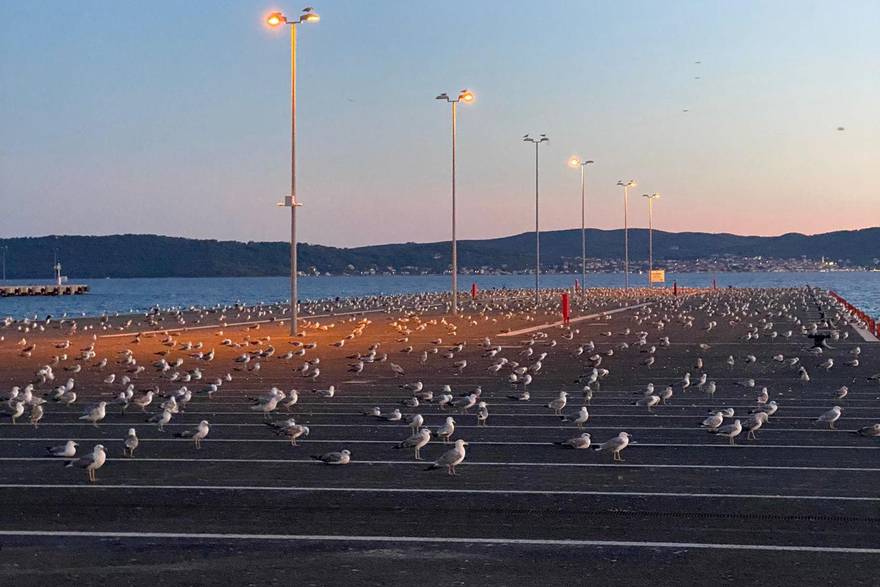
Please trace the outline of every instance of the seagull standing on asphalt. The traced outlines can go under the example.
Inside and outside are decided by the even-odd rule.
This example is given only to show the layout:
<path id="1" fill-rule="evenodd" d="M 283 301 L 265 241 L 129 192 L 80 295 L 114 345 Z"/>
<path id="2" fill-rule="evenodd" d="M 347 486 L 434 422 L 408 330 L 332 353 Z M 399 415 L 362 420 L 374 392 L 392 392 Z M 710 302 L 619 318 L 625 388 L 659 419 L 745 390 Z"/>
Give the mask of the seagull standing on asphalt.
<path id="1" fill-rule="evenodd" d="M 706 428 L 710 431 L 716 431 L 723 423 L 723 416 L 722 412 L 718 411 L 709 416 L 705 418 L 701 425 L 702 427 Z"/>
<path id="2" fill-rule="evenodd" d="M 423 460 L 420 456 L 420 449 L 427 445 L 430 441 L 431 437 L 431 433 L 429 429 L 425 428 L 421 428 L 421 429 L 397 445 L 395 445 L 395 448 L 410 448 L 414 449 L 414 456 L 416 460 Z"/>
<path id="3" fill-rule="evenodd" d="M 833 406 L 832 408 L 821 415 L 816 419 L 816 422 L 827 423 L 829 424 L 829 429 L 834 430 L 836 421 L 840 419 L 843 409 L 839 406 Z"/>
<path id="4" fill-rule="evenodd" d="M 129 428 L 127 435 L 124 441 L 124 455 L 129 457 L 133 457 L 135 449 L 139 446 L 139 440 L 137 436 L 135 428 Z"/>
<path id="5" fill-rule="evenodd" d="M 729 438 L 729 444 L 734 445 L 735 443 L 735 437 L 741 433 L 743 428 L 740 420 L 736 419 L 733 423 L 725 426 L 721 426 L 712 432 L 720 436 L 725 436 Z"/>
<path id="6" fill-rule="evenodd" d="M 96 480 L 95 472 L 103 466 L 106 460 L 106 452 L 103 445 L 99 444 L 94 447 L 92 454 L 68 462 L 64 467 L 73 467 L 75 466 L 86 469 L 88 476 L 90 482 L 94 483 Z"/>
<path id="7" fill-rule="evenodd" d="M 610 451 L 612 454 L 613 461 L 620 462 L 624 462 L 620 454 L 628 445 L 630 442 L 630 435 L 626 432 L 620 432 L 617 436 L 597 446 L 593 447 L 593 450 L 597 451 Z"/>
<path id="8" fill-rule="evenodd" d="M 557 416 L 561 416 L 561 410 L 564 409 L 567 403 L 567 392 L 561 390 L 558 397 L 550 402 L 549 401 L 548 407 L 553 410 Z"/>
<path id="9" fill-rule="evenodd" d="M 585 425 L 589 418 L 589 413 L 586 407 L 582 406 L 576 417 L 563 416 L 562 418 L 563 422 L 573 422 L 580 430 Z"/>
<path id="10" fill-rule="evenodd" d="M 210 426 L 208 420 L 202 420 L 199 424 L 196 430 L 187 430 L 179 433 L 175 436 L 182 438 L 192 438 L 195 444 L 196 449 L 201 449 L 201 441 L 205 439 L 208 435 L 210 430 Z"/>
<path id="11" fill-rule="evenodd" d="M 455 420 L 451 417 L 447 417 L 444 424 L 434 433 L 434 437 L 442 438 L 444 443 L 448 443 L 454 433 L 455 427 Z"/>
<path id="12" fill-rule="evenodd" d="M 107 401 L 101 401 L 97 404 L 87 409 L 83 415 L 78 418 L 81 420 L 85 420 L 90 421 L 97 429 L 98 425 L 97 423 L 105 418 L 106 414 L 106 409 Z"/>
<path id="13" fill-rule="evenodd" d="M 448 474 L 453 476 L 457 475 L 455 467 L 465 459 L 466 452 L 464 447 L 468 445 L 464 440 L 460 439 L 455 441 L 455 446 L 446 452 L 436 461 L 425 470 L 430 470 L 446 466 Z"/>

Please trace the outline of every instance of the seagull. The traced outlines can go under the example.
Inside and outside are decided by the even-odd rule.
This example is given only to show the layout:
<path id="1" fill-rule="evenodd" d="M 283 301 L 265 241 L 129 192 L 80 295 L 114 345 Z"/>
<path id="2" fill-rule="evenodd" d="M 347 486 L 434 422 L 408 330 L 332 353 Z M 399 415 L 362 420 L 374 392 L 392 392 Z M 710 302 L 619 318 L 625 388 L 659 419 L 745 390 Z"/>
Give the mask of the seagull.
<path id="1" fill-rule="evenodd" d="M 201 441 L 207 437 L 210 430 L 210 426 L 208 420 L 202 420 L 198 425 L 197 430 L 186 430 L 175 435 L 181 438 L 192 438 L 194 441 L 196 449 L 201 449 Z"/>
<path id="2" fill-rule="evenodd" d="M 756 439 L 755 432 L 763 426 L 768 420 L 769 416 L 766 412 L 760 411 L 756 411 L 751 415 L 749 419 L 743 427 L 748 432 L 747 439 Z"/>
<path id="3" fill-rule="evenodd" d="M 421 429 L 424 423 L 424 417 L 420 414 L 414 414 L 414 415 L 407 417 L 407 423 L 414 433 Z"/>
<path id="4" fill-rule="evenodd" d="M 453 476 L 457 475 L 455 467 L 465 459 L 466 454 L 465 447 L 469 444 L 461 439 L 455 440 L 455 446 L 446 452 L 436 461 L 425 470 L 431 470 L 446 466 L 448 474 Z"/>
<path id="5" fill-rule="evenodd" d="M 833 406 L 832 408 L 821 415 L 815 420 L 817 422 L 828 423 L 831 430 L 834 430 L 836 421 L 840 419 L 843 409 L 839 406 Z"/>
<path id="6" fill-rule="evenodd" d="M 732 424 L 720 427 L 713 431 L 715 434 L 728 437 L 731 445 L 735 444 L 735 437 L 741 433 L 743 428 L 740 420 L 736 419 Z"/>
<path id="7" fill-rule="evenodd" d="M 646 406 L 649 412 L 653 412 L 653 407 L 660 403 L 661 399 L 658 395 L 648 395 L 640 399 L 635 402 L 634 405 L 639 406 Z"/>
<path id="8" fill-rule="evenodd" d="M 25 408 L 24 402 L 15 402 L 10 410 L 12 410 L 10 414 L 12 423 L 14 425 L 19 417 L 23 415 Z"/>
<path id="9" fill-rule="evenodd" d="M 855 434 L 867 437 L 880 437 L 880 423 L 875 423 L 875 424 L 861 428 L 853 433 Z"/>
<path id="10" fill-rule="evenodd" d="M 298 446 L 296 440 L 302 436 L 307 436 L 311 433 L 307 426 L 290 423 L 292 424 L 278 430 L 277 434 L 286 434 L 290 440 L 291 446 Z"/>
<path id="11" fill-rule="evenodd" d="M 402 418 L 402 412 L 398 409 L 394 409 L 390 414 L 379 416 L 381 418 L 387 421 L 392 422 L 399 422 Z"/>
<path id="12" fill-rule="evenodd" d="M 612 453 L 613 461 L 624 462 L 620 455 L 620 454 L 628 445 L 630 441 L 630 435 L 626 432 L 620 432 L 617 436 L 597 446 L 592 447 L 594 451 L 609 451 Z"/>
<path id="13" fill-rule="evenodd" d="M 350 463 L 351 457 L 351 452 L 345 448 L 345 450 L 329 452 L 319 456 L 313 455 L 311 458 L 329 465 L 345 465 Z"/>
<path id="14" fill-rule="evenodd" d="M 580 409 L 576 417 L 563 416 L 562 419 L 563 422 L 572 422 L 576 424 L 579 429 L 582 429 L 584 424 L 589 420 L 589 414 L 587 408 L 584 406 L 580 408 Z"/>
<path id="15" fill-rule="evenodd" d="M 472 393 L 465 397 L 460 399 L 453 402 L 453 406 L 459 409 L 463 413 L 467 413 L 467 410 L 474 406 L 477 402 L 477 396 Z"/>
<path id="16" fill-rule="evenodd" d="M 706 428 L 710 431 L 716 431 L 723 423 L 723 414 L 719 411 L 709 416 L 703 420 L 701 426 Z"/>
<path id="17" fill-rule="evenodd" d="M 89 455 L 84 456 L 78 459 L 69 461 L 65 466 L 69 468 L 75 466 L 86 469 L 88 476 L 90 482 L 94 483 L 96 480 L 95 471 L 103 466 L 106 460 L 106 452 L 103 445 L 99 444 L 94 447 L 93 452 Z"/>
<path id="18" fill-rule="evenodd" d="M 335 394 L 336 390 L 334 385 L 330 385 L 327 390 L 313 390 L 312 392 L 318 395 L 318 397 L 325 398 L 333 398 Z"/>
<path id="19" fill-rule="evenodd" d="M 420 456 L 420 449 L 427 445 L 430 441 L 431 437 L 431 431 L 427 428 L 421 428 L 420 430 L 395 446 L 396 449 L 405 448 L 414 448 L 414 456 L 416 460 L 423 460 Z"/>
<path id="20" fill-rule="evenodd" d="M 132 457 L 136 448 L 137 448 L 139 444 L 139 440 L 136 434 L 135 428 L 129 428 L 127 435 L 124 441 L 124 449 L 123 453 L 125 456 Z"/>
<path id="21" fill-rule="evenodd" d="M 160 413 L 155 415 L 148 419 L 148 422 L 153 423 L 157 423 L 159 431 L 164 431 L 164 425 L 168 424 L 171 420 L 173 416 L 172 412 L 166 409 Z"/>
<path id="22" fill-rule="evenodd" d="M 451 417 L 447 417 L 444 424 L 440 426 L 433 436 L 443 439 L 444 443 L 448 443 L 454 433 L 455 427 L 455 420 Z"/>
<path id="23" fill-rule="evenodd" d="M 478 402 L 477 423 L 478 426 L 486 426 L 489 415 L 487 402 L 483 401 Z"/>
<path id="24" fill-rule="evenodd" d="M 557 416 L 561 416 L 561 410 L 564 409 L 567 403 L 567 392 L 561 390 L 558 397 L 550 402 L 549 401 L 548 407 L 553 410 Z"/>
<path id="25" fill-rule="evenodd" d="M 555 444 L 564 447 L 576 449 L 585 449 L 590 448 L 591 440 L 591 435 L 588 433 L 583 433 L 580 435 L 569 439 L 565 441 L 555 442 Z"/>
<path id="26" fill-rule="evenodd" d="M 69 440 L 63 445 L 51 447 L 47 447 L 47 452 L 52 456 L 56 457 L 71 458 L 76 455 L 76 449 L 79 445 L 74 440 Z"/>
<path id="27" fill-rule="evenodd" d="M 106 415 L 106 409 L 107 401 L 102 401 L 97 404 L 87 409 L 83 415 L 78 418 L 81 420 L 86 420 L 91 422 L 97 428 L 99 424 L 96 423 L 104 419 Z"/>

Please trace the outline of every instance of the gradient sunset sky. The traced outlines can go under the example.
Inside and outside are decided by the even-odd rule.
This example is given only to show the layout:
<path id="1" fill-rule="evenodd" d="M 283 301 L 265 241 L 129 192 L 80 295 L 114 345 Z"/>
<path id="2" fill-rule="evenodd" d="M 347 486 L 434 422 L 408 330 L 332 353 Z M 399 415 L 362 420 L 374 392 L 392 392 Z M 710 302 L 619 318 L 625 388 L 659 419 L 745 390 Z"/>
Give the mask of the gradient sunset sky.
<path id="1" fill-rule="evenodd" d="M 300 28 L 298 121 L 300 224 L 302 241 L 343 246 L 388 242 L 445 240 L 449 238 L 449 107 L 433 97 L 469 87 L 477 96 L 477 103 L 459 108 L 459 239 L 499 236 L 533 230 L 533 147 L 520 141 L 524 133 L 548 133 L 552 142 L 542 149 L 542 230 L 573 228 L 580 223 L 579 174 L 565 165 L 572 153 L 597 161 L 588 171 L 588 225 L 605 229 L 623 226 L 622 194 L 616 180 L 635 178 L 640 184 L 632 193 L 661 192 L 655 208 L 655 228 L 747 234 L 812 233 L 880 225 L 880 1 L 654 1 L 500 1 L 460 2 L 334 0 L 314 4 L 322 22 Z M 43 2 L 12 0 L 0 3 L 0 236 L 137 233 L 243 240 L 287 240 L 288 213 L 275 207 L 289 182 L 289 58 L 287 32 L 267 30 L 261 19 L 272 8 L 296 15 L 302 4 L 245 1 Z M 630 207 L 631 226 L 647 225 L 646 202 L 633 196 Z"/>

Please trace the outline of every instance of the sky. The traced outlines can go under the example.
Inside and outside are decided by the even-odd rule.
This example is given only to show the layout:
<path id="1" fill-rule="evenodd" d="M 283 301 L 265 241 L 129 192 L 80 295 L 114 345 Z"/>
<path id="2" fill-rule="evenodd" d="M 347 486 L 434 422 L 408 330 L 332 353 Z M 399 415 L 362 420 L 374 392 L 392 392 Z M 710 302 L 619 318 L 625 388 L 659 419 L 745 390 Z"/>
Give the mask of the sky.
<path id="1" fill-rule="evenodd" d="M 630 226 L 647 225 L 646 193 L 661 193 L 654 207 L 655 229 L 765 235 L 822 232 L 880 225 L 880 107 L 880 2 L 788 0 L 499 1 L 450 3 L 404 0 L 333 0 L 313 4 L 322 20 L 298 28 L 298 228 L 300 241 L 339 246 L 450 239 L 450 109 L 433 97 L 470 88 L 478 100 L 458 109 L 458 238 L 487 238 L 534 230 L 534 148 L 520 139 L 526 133 L 546 133 L 552 139 L 540 149 L 542 231 L 580 226 L 580 176 L 565 163 L 573 153 L 596 161 L 587 171 L 587 226 L 607 229 L 623 226 L 623 196 L 617 180 L 637 179 L 629 207 Z M 297 15 L 302 5 L 269 1 L 186 0 L 41 2 L 6 0 L 0 4 L 0 235 L 155 233 L 187 237 L 264 241 L 289 239 L 289 212 L 274 205 L 289 191 L 289 32 L 267 29 L 262 19 L 273 8 Z"/>

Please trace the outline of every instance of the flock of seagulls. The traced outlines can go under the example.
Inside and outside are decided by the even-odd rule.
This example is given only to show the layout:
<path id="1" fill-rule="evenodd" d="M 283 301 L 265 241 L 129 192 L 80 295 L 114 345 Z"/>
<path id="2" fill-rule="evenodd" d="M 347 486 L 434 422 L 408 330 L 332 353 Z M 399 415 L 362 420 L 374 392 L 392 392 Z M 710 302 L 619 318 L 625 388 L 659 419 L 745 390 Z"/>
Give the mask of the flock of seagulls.
<path id="1" fill-rule="evenodd" d="M 322 301 L 315 308 L 337 313 L 383 309 L 388 328 L 369 328 L 375 321 L 366 314 L 334 317 L 331 322 L 305 321 L 303 337 L 265 335 L 285 311 L 271 306 L 248 308 L 241 306 L 173 312 L 150 311 L 137 326 L 131 317 L 114 327 L 109 316 L 97 321 L 98 328 L 123 335 L 113 343 L 95 333 L 96 324 L 63 319 L 53 324 L 71 338 L 52 342 L 47 362 L 37 365 L 31 380 L 12 387 L 2 402 L 12 425 L 25 418 L 36 430 L 48 411 L 66 416 L 82 401 L 78 393 L 102 398 L 84 407 L 77 420 L 100 430 L 106 420 L 141 418 L 122 438 L 104 440 L 82 455 L 75 439 L 47 449 L 49 457 L 85 470 L 91 483 L 117 446 L 124 458 L 133 459 L 144 441 L 137 432 L 146 425 L 163 435 L 193 403 L 209 404 L 234 382 L 262 383 L 262 365 L 272 365 L 270 377 L 287 384 L 245 396 L 248 412 L 262 419 L 269 431 L 296 447 L 311 434 L 308 424 L 297 423 L 301 397 L 330 405 L 360 381 L 379 381 L 398 397 L 397 405 L 374 406 L 363 412 L 365 418 L 406 430 L 393 448 L 411 451 L 416 461 L 423 461 L 422 451 L 437 442 L 445 448 L 426 470 L 443 469 L 452 477 L 468 455 L 459 422 L 466 417 L 479 428 L 489 427 L 493 406 L 531 402 L 534 389 L 556 395 L 539 408 L 579 435 L 552 443 L 560 447 L 609 453 L 612 462 L 623 462 L 622 452 L 637 441 L 623 429 L 600 443 L 592 441 L 590 408 L 612 380 L 616 388 L 641 388 L 631 402 L 637 414 L 656 415 L 685 398 L 714 398 L 720 389 L 754 394 L 753 407 L 740 414 L 731 407 L 718 407 L 693 424 L 733 444 L 745 433 L 746 441 L 757 441 L 759 430 L 771 428 L 793 385 L 809 390 L 810 397 L 828 400 L 830 407 L 815 415 L 815 424 L 835 431 L 846 411 L 844 404 L 852 386 L 880 384 L 880 376 L 860 373 L 861 346 L 846 343 L 853 318 L 827 299 L 820 304 L 815 290 L 734 290 L 673 296 L 664 291 L 591 290 L 591 303 L 603 309 L 642 301 L 621 320 L 630 325 L 617 331 L 583 331 L 573 323 L 536 326 L 558 312 L 557 295 L 549 291 L 536 311 L 525 294 L 487 299 L 456 316 L 443 316 L 445 299 L 437 294 Z M 47 337 L 28 334 L 50 328 L 49 320 L 2 323 L 5 330 L 17 329 L 16 353 L 23 362 L 39 356 Z M 175 438 L 192 439 L 194 449 L 201 450 L 212 429 L 205 418 L 194 427 L 176 432 Z M 353 451 L 342 448 L 310 457 L 326 465 L 349 465 Z M 829 392 L 821 388 L 824 375 L 844 369 L 851 383 Z M 508 324 L 537 325 L 520 336 L 502 336 Z M 742 354 L 712 350 L 734 335 Z M 861 437 L 880 437 L 879 422 L 853 431 Z M 729 372 L 739 365 L 747 377 L 730 382 Z M 575 379 L 559 388 L 559 373 L 572 373 Z M 228 320 L 251 323 L 226 332 Z M 205 323 L 200 331 L 173 330 Z M 818 311 L 818 319 L 806 321 L 807 311 Z M 687 365 L 681 359 L 682 347 L 688 348 Z M 153 326 L 153 335 L 134 330 Z M 147 345 L 153 357 L 136 350 Z M 190 340 L 195 332 L 202 332 L 201 341 Z"/>

